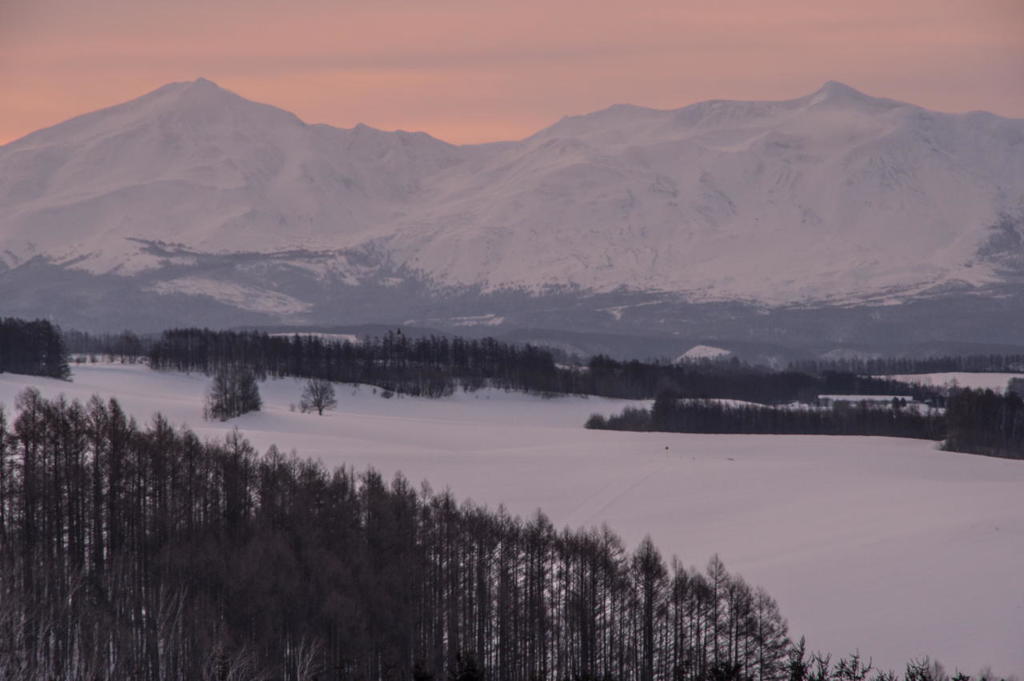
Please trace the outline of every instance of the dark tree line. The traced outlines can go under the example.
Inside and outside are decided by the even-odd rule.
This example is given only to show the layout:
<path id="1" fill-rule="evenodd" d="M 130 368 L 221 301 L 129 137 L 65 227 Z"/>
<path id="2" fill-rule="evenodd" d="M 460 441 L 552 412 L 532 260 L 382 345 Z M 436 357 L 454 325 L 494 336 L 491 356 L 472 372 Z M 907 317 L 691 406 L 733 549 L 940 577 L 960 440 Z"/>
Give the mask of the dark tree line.
<path id="1" fill-rule="evenodd" d="M 260 375 L 287 376 L 373 384 L 391 391 L 413 395 L 444 396 L 457 388 L 476 389 L 484 386 L 549 394 L 588 394 L 622 398 L 652 398 L 667 388 L 687 397 L 729 398 L 768 403 L 812 399 L 823 393 L 890 393 L 909 394 L 922 399 L 935 397 L 936 389 L 832 371 L 817 375 L 793 371 L 779 372 L 735 362 L 676 365 L 658 362 L 618 361 L 602 356 L 593 357 L 586 366 L 559 365 L 551 351 L 536 346 L 507 344 L 491 339 L 476 340 L 440 337 L 409 338 L 398 332 L 356 343 L 341 342 L 310 336 L 272 336 L 257 332 L 231 332 L 190 329 L 166 331 L 149 349 L 149 364 L 155 369 L 213 372 L 225 366 L 245 365 Z"/>
<path id="2" fill-rule="evenodd" d="M 1024 372 L 1024 354 L 984 354 L 982 355 L 955 355 L 924 357 L 851 358 L 826 360 L 805 360 L 793 363 L 790 368 L 794 370 L 818 374 L 826 371 L 877 375 L 894 374 L 909 374 L 951 372 Z"/>
<path id="3" fill-rule="evenodd" d="M 804 374 L 820 377 L 830 374 L 844 376 L 833 380 L 849 380 L 849 375 L 874 376 L 946 372 L 1024 372 L 1024 354 L 984 354 L 919 357 L 892 357 L 825 359 L 806 359 L 792 362 L 783 373 Z M 167 340 L 167 336 L 139 335 L 127 330 L 119 333 L 93 334 L 75 330 L 64 331 L 64 343 L 71 354 L 106 356 L 128 361 L 149 355 L 156 344 Z M 267 335 L 259 332 L 222 332 L 194 329 L 178 329 L 174 332 L 186 332 L 191 335 L 204 334 L 206 342 L 221 348 L 241 342 L 252 344 L 255 338 Z M 599 356 L 596 361 L 605 372 L 621 373 L 625 370 L 636 378 L 641 366 L 673 366 L 663 362 L 618 362 Z M 737 367 L 751 368 L 734 359 L 695 360 L 681 364 L 685 368 L 716 369 L 719 374 L 736 373 Z M 544 347 L 542 351 L 552 356 L 552 362 L 568 362 L 563 352 Z M 305 334 L 302 339 L 330 345 L 332 341 L 327 341 Z M 455 344 L 471 342 L 460 339 L 448 339 Z M 372 339 L 368 341 L 374 346 L 385 339 Z M 211 334 L 221 336 L 217 341 L 211 341 Z M 433 344 L 441 339 L 421 339 Z M 439 356 L 436 350 L 425 354 L 435 357 Z M 503 348 L 509 345 L 495 341 Z M 266 345 L 261 339 L 255 344 Z M 251 354 L 252 347 L 243 354 Z"/>
<path id="4" fill-rule="evenodd" d="M 29 321 L 15 318 L 0 318 L 0 372 L 46 376 L 56 378 L 67 379 L 70 375 L 67 359 L 67 354 L 60 329 L 46 320 Z"/>
<path id="5" fill-rule="evenodd" d="M 260 457 L 236 431 L 221 444 L 203 443 L 190 431 L 174 429 L 159 415 L 143 430 L 115 402 L 47 400 L 30 388 L 19 397 L 13 424 L 0 415 L 0 678 L 13 681 L 171 681 L 401 679 L 608 680 L 788 679 L 789 642 L 785 623 L 770 595 L 728 572 L 717 557 L 702 572 L 664 561 L 650 540 L 630 554 L 609 530 L 557 531 L 542 514 L 528 521 L 457 502 L 450 495 L 415 489 L 400 476 L 388 484 L 378 474 L 333 470 L 271 450 Z"/>
<path id="6" fill-rule="evenodd" d="M 259 332 L 214 331 L 202 329 L 177 329 L 165 331 L 149 350 L 149 365 L 155 369 L 212 373 L 225 366 L 246 366 L 261 376 L 316 378 L 335 382 L 366 383 L 397 393 L 435 397 L 451 394 L 458 386 L 473 389 L 488 385 L 502 388 L 538 392 L 567 392 L 561 384 L 563 379 L 550 352 L 530 345 L 519 346 L 501 343 L 492 339 L 477 340 L 437 337 L 411 339 L 400 332 L 391 332 L 379 338 L 368 338 L 358 343 L 344 342 L 307 335 L 273 336 Z"/>
<path id="7" fill-rule="evenodd" d="M 93 334 L 75 330 L 64 331 L 64 341 L 69 353 L 77 355 L 103 356 L 113 359 L 118 359 L 123 362 L 133 362 L 144 356 L 152 343 L 152 339 L 140 336 L 128 330 L 118 333 Z"/>
<path id="8" fill-rule="evenodd" d="M 584 425 L 593 429 L 699 433 L 867 435 L 945 440 L 944 447 L 949 450 L 1009 458 L 1024 458 L 1024 397 L 1012 390 L 1002 394 L 989 390 L 959 389 L 949 396 L 945 410 L 923 413 L 894 404 L 886 408 L 867 404 L 836 404 L 830 409 L 793 409 L 754 405 L 731 405 L 713 401 L 681 398 L 677 393 L 665 392 L 659 395 L 651 409 L 627 408 L 620 414 L 606 417 L 595 413 Z"/>
<path id="9" fill-rule="evenodd" d="M 988 390 L 974 390 L 964 389 L 955 391 L 950 397 L 946 411 L 947 431 L 946 448 L 953 451 L 960 451 L 1009 458 L 1024 458 L 1024 400 L 1019 392 L 1013 391 L 1001 394 Z"/>
<path id="10" fill-rule="evenodd" d="M 596 429 L 629 430 L 696 433 L 864 435 L 917 438 L 935 440 L 943 440 L 946 430 L 946 420 L 940 413 L 921 413 L 898 405 L 882 408 L 865 403 L 855 404 L 838 403 L 829 409 L 804 409 L 782 408 L 757 405 L 732 405 L 714 401 L 682 398 L 677 393 L 663 392 L 655 401 L 651 409 L 626 408 L 623 413 L 606 418 L 596 414 L 587 421 L 586 427 Z"/>
<path id="11" fill-rule="evenodd" d="M 820 394 L 893 394 L 910 395 L 922 401 L 933 401 L 942 399 L 935 388 L 848 373 L 827 371 L 818 374 L 795 371 L 777 371 L 763 367 L 752 366 L 736 361 L 696 364 L 669 364 L 632 361 L 622 362 L 599 356 L 590 360 L 588 373 L 591 389 L 586 393 L 614 397 L 637 398 L 652 398 L 668 390 L 686 398 L 731 399 L 768 404 L 787 403 L 797 401 L 812 401 Z"/>

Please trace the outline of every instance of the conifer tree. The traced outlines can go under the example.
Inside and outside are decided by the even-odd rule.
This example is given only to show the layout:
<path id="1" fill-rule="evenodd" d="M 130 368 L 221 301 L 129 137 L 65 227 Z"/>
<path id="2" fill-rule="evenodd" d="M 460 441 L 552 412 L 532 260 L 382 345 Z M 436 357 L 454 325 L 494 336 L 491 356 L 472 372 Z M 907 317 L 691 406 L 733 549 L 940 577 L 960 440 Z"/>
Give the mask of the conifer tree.
<path id="1" fill-rule="evenodd" d="M 215 373 L 208 393 L 204 416 L 208 419 L 228 420 L 249 412 L 261 410 L 262 403 L 254 373 L 246 367 L 225 367 Z"/>

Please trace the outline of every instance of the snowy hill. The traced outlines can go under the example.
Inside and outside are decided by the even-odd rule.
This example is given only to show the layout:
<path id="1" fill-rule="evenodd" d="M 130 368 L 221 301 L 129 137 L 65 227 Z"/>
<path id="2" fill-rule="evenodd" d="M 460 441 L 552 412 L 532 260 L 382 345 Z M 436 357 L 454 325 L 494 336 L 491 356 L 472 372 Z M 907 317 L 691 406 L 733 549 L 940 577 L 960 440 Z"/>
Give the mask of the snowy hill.
<path id="1" fill-rule="evenodd" d="M 422 133 L 384 132 L 361 125 L 349 130 L 306 124 L 288 112 L 249 101 L 203 80 L 171 84 L 131 102 L 82 116 L 0 147 L 0 252 L 9 290 L 27 288 L 38 268 L 58 267 L 75 289 L 96 291 L 87 305 L 122 286 L 85 277 L 135 277 L 135 287 L 171 307 L 202 302 L 261 315 L 263 321 L 307 321 L 328 316 L 333 302 L 368 284 L 383 289 L 414 283 L 416 289 L 462 295 L 517 291 L 536 297 L 554 292 L 585 295 L 652 294 L 692 303 L 741 301 L 766 306 L 891 304 L 954 292 L 982 293 L 1024 280 L 1024 122 L 983 113 L 945 114 L 866 95 L 836 82 L 802 98 L 778 102 L 709 101 L 667 111 L 624 105 L 566 119 L 522 141 L 458 148 Z M 400 321 L 399 309 L 377 302 L 356 321 Z M 465 298 L 445 311 L 456 316 L 505 315 L 503 310 L 473 308 Z M 604 315 L 623 321 L 620 304 Z"/>
<path id="2" fill-rule="evenodd" d="M 844 655 L 857 649 L 882 669 L 900 669 L 909 658 L 929 655 L 970 674 L 987 664 L 1003 675 L 1024 671 L 1024 609 L 1021 602 L 1020 551 L 1024 519 L 1019 511 L 1024 462 L 939 451 L 931 441 L 831 436 L 703 435 L 593 431 L 580 426 L 590 413 L 615 414 L 630 402 L 577 396 L 550 398 L 490 390 L 438 399 L 400 397 L 384 400 L 368 386 L 338 385 L 338 409 L 321 416 L 290 411 L 304 384 L 296 378 L 261 382 L 264 410 L 225 423 L 202 421 L 203 395 L 211 380 L 203 375 L 152 371 L 142 365 L 74 365 L 74 382 L 0 373 L 0 400 L 10 411 L 16 395 L 27 386 L 36 385 L 44 395 L 87 400 L 94 394 L 119 398 L 127 411 L 145 425 L 158 410 L 175 424 L 188 423 L 202 437 L 222 439 L 236 426 L 263 452 L 272 444 L 333 466 L 374 467 L 388 477 L 401 470 L 415 486 L 427 479 L 435 490 L 450 488 L 455 495 L 529 517 L 540 507 L 558 528 L 609 525 L 633 548 L 648 533 L 669 559 L 675 554 L 685 565 L 702 565 L 713 552 L 753 584 L 764 585 L 778 601 L 795 637 L 806 634 L 808 646 Z"/>

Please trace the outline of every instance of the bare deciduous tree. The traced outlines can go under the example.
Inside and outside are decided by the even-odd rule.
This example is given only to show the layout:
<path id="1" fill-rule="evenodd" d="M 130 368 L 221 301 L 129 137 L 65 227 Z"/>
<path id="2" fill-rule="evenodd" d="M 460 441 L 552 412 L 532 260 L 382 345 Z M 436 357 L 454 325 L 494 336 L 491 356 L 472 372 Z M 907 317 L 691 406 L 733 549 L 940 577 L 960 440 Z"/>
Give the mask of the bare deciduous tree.
<path id="1" fill-rule="evenodd" d="M 330 409 L 336 406 L 335 390 L 333 384 L 329 381 L 322 379 L 313 378 L 308 380 L 303 390 L 300 402 L 300 408 L 304 413 L 316 410 L 321 416 L 325 409 Z"/>

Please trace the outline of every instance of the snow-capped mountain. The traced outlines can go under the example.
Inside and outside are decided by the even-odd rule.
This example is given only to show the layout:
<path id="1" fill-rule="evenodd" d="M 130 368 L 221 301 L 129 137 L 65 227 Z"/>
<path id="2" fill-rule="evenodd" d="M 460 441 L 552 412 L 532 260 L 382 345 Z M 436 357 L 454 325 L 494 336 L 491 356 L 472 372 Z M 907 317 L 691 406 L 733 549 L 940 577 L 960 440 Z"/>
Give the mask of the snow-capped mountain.
<path id="1" fill-rule="evenodd" d="M 679 292 L 700 298 L 756 300 L 771 303 L 856 299 L 885 292 L 907 293 L 952 282 L 979 285 L 997 280 L 995 267 L 976 258 L 1000 215 L 1024 206 L 1024 121 L 1004 120 L 987 114 L 947 115 L 864 95 L 836 82 L 807 97 L 774 103 L 706 102 L 671 112 L 620 106 L 585 116 L 569 118 L 481 162 L 468 178 L 457 169 L 434 184 L 438 195 L 420 216 L 421 230 L 402 230 L 391 242 L 400 259 L 450 281 L 534 287 L 554 283 L 606 291 L 618 287 Z"/>
<path id="2" fill-rule="evenodd" d="M 460 150 L 421 133 L 385 133 L 362 125 L 350 130 L 307 124 L 283 110 L 249 101 L 203 80 L 168 85 L 139 99 L 43 130 L 0 148 L 0 200 L 2 244 L 13 264 L 38 254 L 93 272 L 132 273 L 161 263 L 142 252 L 140 241 L 175 243 L 199 252 L 271 251 L 296 248 L 349 248 L 379 235 L 379 226 L 391 224 L 407 209 L 422 180 L 460 160 Z"/>
<path id="3" fill-rule="evenodd" d="M 956 292 L 984 293 L 1020 282 L 1024 264 L 1024 121 L 984 113 L 946 114 L 864 94 L 834 81 L 802 99 L 774 102 L 708 101 L 671 111 L 621 105 L 587 115 L 568 117 L 522 141 L 470 146 L 454 146 L 423 134 L 309 125 L 281 109 L 254 103 L 202 80 L 171 84 L 133 101 L 82 116 L 0 147 L 0 250 L 7 297 L 25 297 L 26 271 L 57 268 L 80 288 L 102 279 L 104 292 L 131 285 L 153 305 L 209 302 L 283 321 L 314 321 L 359 291 L 402 290 L 462 300 L 446 312 L 493 319 L 505 313 L 469 304 L 481 296 L 597 296 L 609 321 L 622 321 L 634 305 L 741 301 L 763 307 L 892 304 Z M 352 321 L 390 321 L 380 305 L 368 304 L 373 312 Z M 613 305 L 613 296 L 647 296 Z M 107 293 L 96 293 L 89 302 L 96 306 Z"/>

